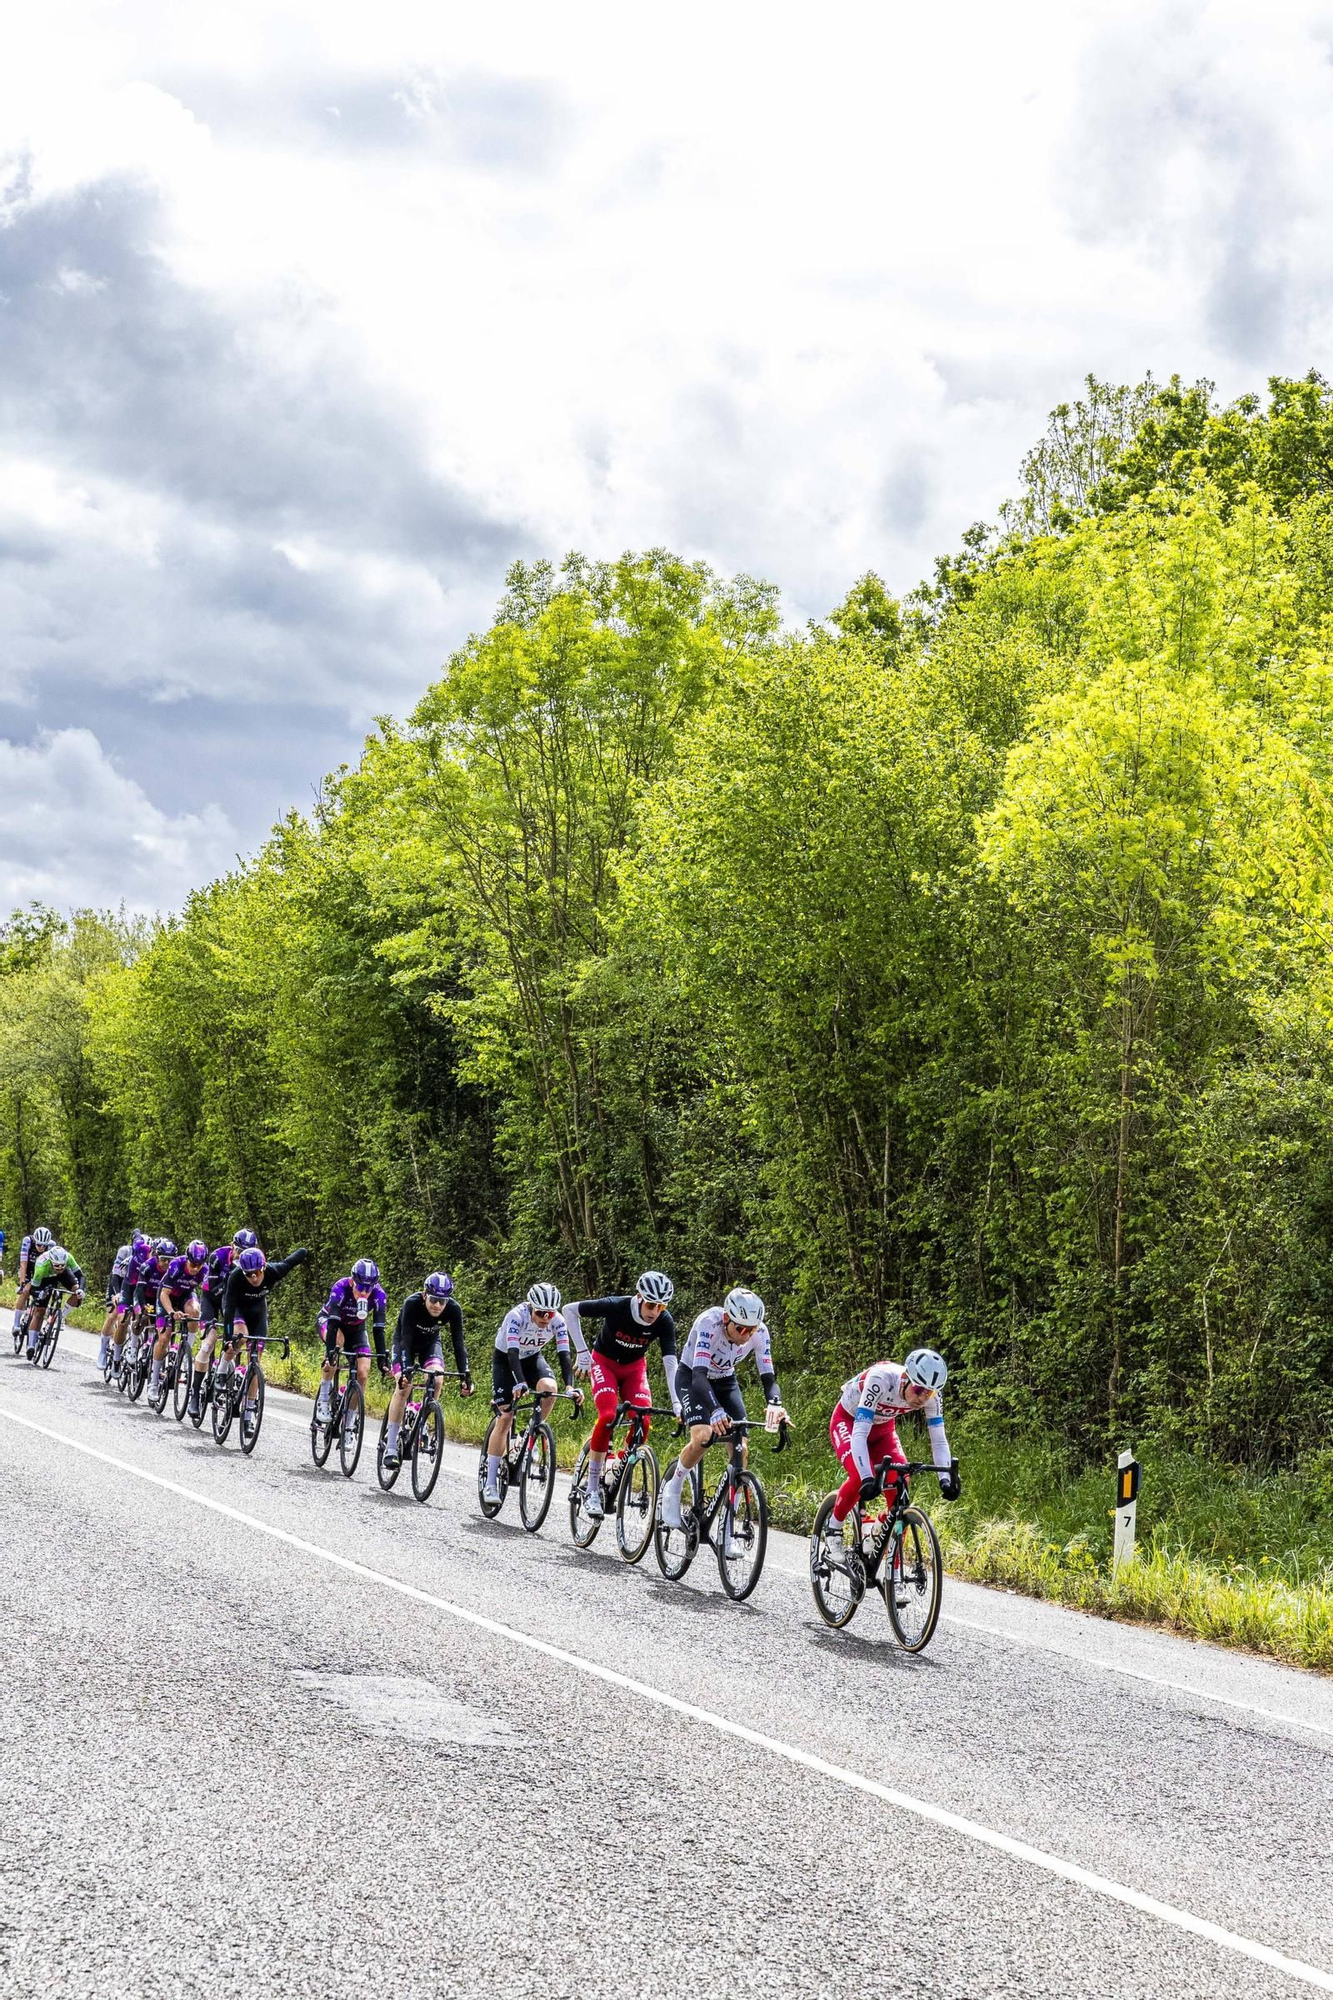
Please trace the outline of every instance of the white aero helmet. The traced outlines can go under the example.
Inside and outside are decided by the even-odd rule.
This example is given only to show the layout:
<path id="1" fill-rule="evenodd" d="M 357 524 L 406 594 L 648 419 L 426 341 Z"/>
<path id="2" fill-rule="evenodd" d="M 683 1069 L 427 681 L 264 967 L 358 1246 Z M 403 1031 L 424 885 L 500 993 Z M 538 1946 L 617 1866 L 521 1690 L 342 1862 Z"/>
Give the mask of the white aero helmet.
<path id="1" fill-rule="evenodd" d="M 674 1287 L 671 1280 L 664 1273 L 657 1271 L 646 1271 L 638 1278 L 636 1286 L 636 1295 L 645 1302 L 663 1305 L 669 1304 L 674 1294 Z"/>
<path id="2" fill-rule="evenodd" d="M 909 1382 L 918 1387 L 934 1391 L 943 1387 L 947 1379 L 947 1366 L 941 1355 L 934 1350 L 927 1348 L 916 1348 L 909 1353 L 904 1364 L 904 1372 Z"/>
<path id="3" fill-rule="evenodd" d="M 540 1280 L 531 1286 L 526 1295 L 526 1301 L 531 1310 L 556 1312 L 561 1306 L 561 1293 L 554 1284 Z"/>
<path id="4" fill-rule="evenodd" d="M 742 1287 L 735 1287 L 726 1295 L 722 1309 L 727 1318 L 735 1325 L 754 1329 L 763 1323 L 765 1309 L 763 1300 L 755 1293 Z"/>
<path id="5" fill-rule="evenodd" d="M 62 1270 L 67 1266 L 69 1259 L 69 1254 L 66 1249 L 58 1245 L 52 1245 L 47 1253 L 50 1264 L 55 1270 Z"/>
<path id="6" fill-rule="evenodd" d="M 32 1240 L 34 1246 L 39 1249 L 48 1249 L 52 1244 L 54 1239 L 51 1230 L 44 1226 L 40 1226 L 34 1230 Z"/>

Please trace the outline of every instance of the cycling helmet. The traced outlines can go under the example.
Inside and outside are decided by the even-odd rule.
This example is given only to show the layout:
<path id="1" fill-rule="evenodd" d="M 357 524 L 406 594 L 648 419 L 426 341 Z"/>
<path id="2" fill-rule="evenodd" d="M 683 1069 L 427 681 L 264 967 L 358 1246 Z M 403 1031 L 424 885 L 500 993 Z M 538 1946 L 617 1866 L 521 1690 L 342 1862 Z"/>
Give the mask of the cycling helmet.
<path id="1" fill-rule="evenodd" d="M 736 1325 L 747 1328 L 754 1328 L 763 1323 L 765 1310 L 764 1303 L 757 1294 L 742 1287 L 735 1287 L 726 1296 L 722 1309 L 725 1315 Z"/>
<path id="2" fill-rule="evenodd" d="M 636 1295 L 645 1302 L 666 1305 L 673 1299 L 674 1287 L 671 1280 L 664 1273 L 657 1271 L 646 1271 L 639 1278 L 636 1285 Z"/>
<path id="3" fill-rule="evenodd" d="M 154 1255 L 160 1259 L 171 1259 L 177 1255 L 177 1246 L 173 1241 L 165 1237 L 155 1239 L 153 1246 Z"/>
<path id="4" fill-rule="evenodd" d="M 33 1233 L 32 1241 L 35 1248 L 40 1249 L 47 1249 L 51 1247 L 54 1240 L 51 1230 L 44 1226 L 39 1226 Z"/>
<path id="5" fill-rule="evenodd" d="M 252 1245 L 242 1250 L 239 1255 L 238 1266 L 244 1272 L 251 1274 L 264 1271 L 266 1260 L 263 1251 L 256 1246 Z"/>
<path id="6" fill-rule="evenodd" d="M 426 1279 L 423 1286 L 424 1295 L 434 1298 L 447 1300 L 453 1293 L 453 1281 L 449 1274 L 442 1272 L 433 1272 Z"/>
<path id="7" fill-rule="evenodd" d="M 132 1249 L 137 1249 L 151 1240 L 145 1232 L 136 1229 L 132 1232 L 130 1241 Z"/>
<path id="8" fill-rule="evenodd" d="M 205 1260 L 208 1254 L 207 1245 L 199 1239 L 194 1239 L 188 1245 L 185 1253 L 187 1260 L 193 1263 L 199 1263 Z"/>
<path id="9" fill-rule="evenodd" d="M 909 1382 L 918 1387 L 933 1391 L 942 1387 L 947 1379 L 947 1366 L 941 1355 L 937 1352 L 928 1348 L 918 1348 L 909 1353 L 904 1364 L 904 1372 Z"/>
<path id="10" fill-rule="evenodd" d="M 354 1264 L 351 1274 L 354 1285 L 372 1286 L 378 1282 L 380 1273 L 376 1263 L 373 1259 L 361 1258 Z"/>
<path id="11" fill-rule="evenodd" d="M 47 1251 L 48 1260 L 54 1269 L 61 1270 L 67 1266 L 69 1259 L 69 1252 L 60 1245 L 52 1244 Z"/>
<path id="12" fill-rule="evenodd" d="M 560 1290 L 553 1284 L 548 1282 L 537 1282 L 530 1287 L 526 1295 L 526 1301 L 531 1309 L 539 1311 L 557 1311 L 562 1303 Z"/>
<path id="13" fill-rule="evenodd" d="M 258 1237 L 253 1230 L 246 1228 L 236 1230 L 233 1239 L 233 1247 L 239 1251 L 258 1247 Z"/>

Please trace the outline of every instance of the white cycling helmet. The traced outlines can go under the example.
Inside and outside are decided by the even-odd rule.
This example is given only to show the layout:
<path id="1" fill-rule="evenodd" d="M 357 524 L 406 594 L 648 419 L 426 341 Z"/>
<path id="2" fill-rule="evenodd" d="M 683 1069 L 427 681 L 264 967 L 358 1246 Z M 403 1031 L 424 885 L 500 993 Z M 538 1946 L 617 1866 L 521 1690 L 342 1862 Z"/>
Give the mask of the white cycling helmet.
<path id="1" fill-rule="evenodd" d="M 52 1267 L 57 1270 L 65 1269 L 69 1260 L 69 1252 L 60 1245 L 52 1245 L 47 1252 L 48 1259 Z"/>
<path id="2" fill-rule="evenodd" d="M 526 1295 L 526 1302 L 531 1309 L 539 1311 L 557 1311 L 562 1303 L 560 1290 L 553 1284 L 548 1282 L 537 1282 L 530 1287 Z"/>
<path id="3" fill-rule="evenodd" d="M 918 1348 L 909 1353 L 904 1364 L 904 1372 L 909 1382 L 918 1387 L 934 1391 L 942 1387 L 947 1379 L 947 1365 L 939 1353 L 928 1348 Z"/>
<path id="4" fill-rule="evenodd" d="M 735 1287 L 728 1293 L 723 1303 L 722 1311 L 733 1324 L 747 1328 L 754 1328 L 763 1323 L 765 1309 L 763 1300 L 755 1293 L 742 1287 Z"/>
<path id="5" fill-rule="evenodd" d="M 38 1249 L 48 1249 L 53 1243 L 53 1236 L 51 1230 L 43 1225 L 33 1231 L 32 1243 Z"/>
<path id="6" fill-rule="evenodd" d="M 645 1302 L 659 1304 L 664 1306 L 670 1303 L 674 1294 L 674 1287 L 671 1280 L 664 1273 L 657 1271 L 646 1271 L 638 1278 L 636 1286 L 636 1295 Z"/>

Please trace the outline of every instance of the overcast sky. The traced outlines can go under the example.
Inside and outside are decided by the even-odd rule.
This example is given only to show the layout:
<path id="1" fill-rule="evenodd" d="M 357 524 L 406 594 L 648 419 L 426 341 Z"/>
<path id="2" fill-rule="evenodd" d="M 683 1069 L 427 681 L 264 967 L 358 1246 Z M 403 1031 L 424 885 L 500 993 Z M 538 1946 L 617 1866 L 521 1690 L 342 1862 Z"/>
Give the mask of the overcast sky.
<path id="1" fill-rule="evenodd" d="M 48 0 L 7 27 L 0 100 L 0 570 L 0 899 L 170 907 L 255 842 L 359 743 L 373 714 L 405 711 L 458 642 L 487 622 L 512 558 L 659 545 L 778 582 L 791 619 L 823 615 L 867 567 L 906 590 L 975 518 L 993 518 L 1051 404 L 1076 394 L 1083 376 L 1211 375 L 1225 395 L 1313 365 L 1333 374 L 1333 4 L 906 4 L 616 6 L 327 0 L 292 6 Z"/>

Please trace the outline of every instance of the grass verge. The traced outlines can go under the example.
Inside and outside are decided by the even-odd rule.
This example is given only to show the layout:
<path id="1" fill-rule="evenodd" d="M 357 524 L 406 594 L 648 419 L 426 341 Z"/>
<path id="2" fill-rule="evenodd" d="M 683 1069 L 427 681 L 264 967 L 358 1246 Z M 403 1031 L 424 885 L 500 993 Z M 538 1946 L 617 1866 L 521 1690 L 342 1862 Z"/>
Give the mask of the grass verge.
<path id="1" fill-rule="evenodd" d="M 1303 1667 L 1333 1672 L 1333 1451 L 1320 1454 L 1297 1471 L 1257 1476 L 1149 1442 L 1138 1449 L 1145 1470 L 1139 1505 L 1140 1553 L 1114 1578 L 1110 1571 L 1112 1472 L 1107 1468 L 1077 1468 L 1042 1440 L 998 1437 L 994 1427 L 963 1424 L 951 1430 L 951 1442 L 964 1470 L 965 1496 L 952 1506 L 932 1505 L 951 1574 L 1108 1617 L 1149 1623 L 1212 1642 L 1246 1649 Z M 783 1383 L 795 1423 L 789 1451 L 774 1457 L 768 1439 L 755 1442 L 753 1462 L 766 1484 L 774 1526 L 807 1533 L 819 1501 L 835 1482 L 826 1424 L 838 1386 L 807 1376 Z M 445 1398 L 446 1427 L 453 1440 L 480 1446 L 490 1418 L 487 1351 L 476 1356 L 478 1394 L 466 1403 L 450 1387 Z M 319 1378 L 320 1348 L 300 1339 L 285 1360 L 271 1349 L 264 1366 L 272 1384 L 313 1398 Z M 554 1426 L 560 1464 L 571 1466 L 589 1426 L 560 1405 Z M 386 1383 L 373 1369 L 367 1399 L 370 1416 L 379 1418 L 387 1400 Z M 73 1314 L 71 1322 L 94 1334 L 101 1328 L 101 1310 Z M 903 1438 L 909 1455 L 926 1456 L 924 1432 Z M 659 1436 L 663 1458 L 675 1448 Z"/>

